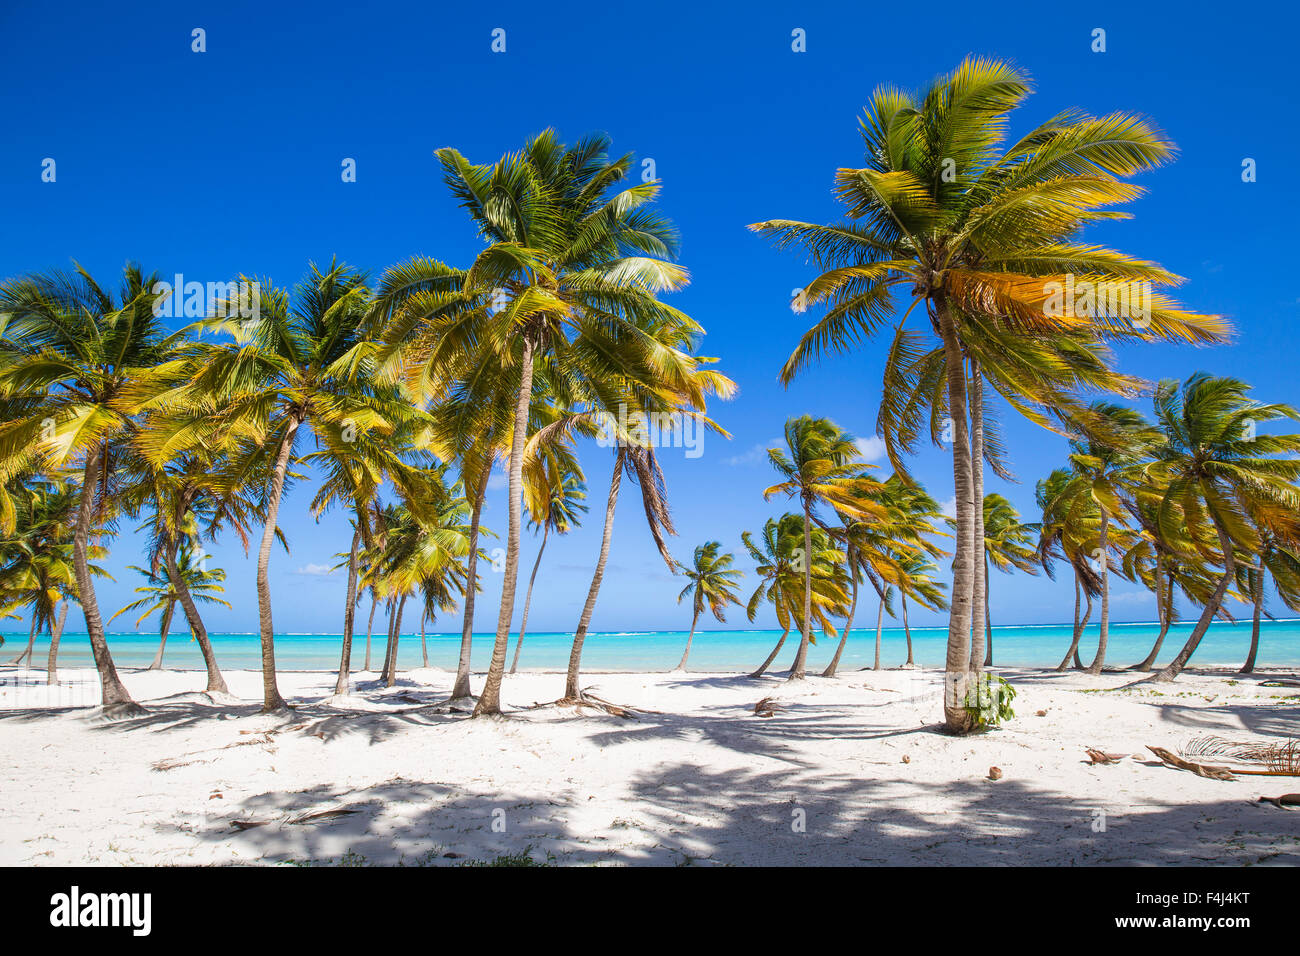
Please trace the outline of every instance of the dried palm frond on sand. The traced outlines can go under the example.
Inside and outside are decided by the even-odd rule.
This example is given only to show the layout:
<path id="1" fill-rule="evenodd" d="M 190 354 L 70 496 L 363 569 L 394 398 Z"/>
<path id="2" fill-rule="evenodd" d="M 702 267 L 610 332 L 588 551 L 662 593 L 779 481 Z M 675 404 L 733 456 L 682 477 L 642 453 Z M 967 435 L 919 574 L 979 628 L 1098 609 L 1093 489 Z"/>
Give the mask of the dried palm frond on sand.
<path id="1" fill-rule="evenodd" d="M 1281 742 L 1263 741 L 1234 741 L 1215 736 L 1192 739 L 1179 752 L 1186 757 L 1213 757 L 1239 763 L 1263 765 L 1264 769 L 1237 769 L 1240 773 L 1300 776 L 1300 740 L 1291 738 Z"/>

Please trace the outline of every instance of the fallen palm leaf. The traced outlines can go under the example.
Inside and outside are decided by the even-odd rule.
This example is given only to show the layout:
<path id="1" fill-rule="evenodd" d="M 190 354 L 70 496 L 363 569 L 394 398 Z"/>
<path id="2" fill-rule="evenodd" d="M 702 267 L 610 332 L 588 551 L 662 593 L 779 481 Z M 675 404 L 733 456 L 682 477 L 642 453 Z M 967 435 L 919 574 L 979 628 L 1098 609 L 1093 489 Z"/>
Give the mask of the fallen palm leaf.
<path id="1" fill-rule="evenodd" d="M 1130 754 L 1109 753 L 1093 748 L 1085 748 L 1085 753 L 1089 756 L 1091 765 L 1106 765 L 1118 763 Z"/>
<path id="2" fill-rule="evenodd" d="M 783 705 L 774 697 L 766 697 L 755 704 L 753 713 L 757 716 L 762 717 L 770 717 L 774 716 L 776 712 L 783 709 Z"/>
<path id="3" fill-rule="evenodd" d="M 1226 767 L 1195 763 L 1181 758 L 1166 749 L 1148 745 L 1147 749 L 1157 756 L 1165 765 L 1174 768 L 1188 771 L 1205 778 L 1229 781 L 1236 779 L 1234 773 Z"/>
<path id="4" fill-rule="evenodd" d="M 297 825 L 317 822 L 324 820 L 357 813 L 357 809 L 345 808 L 334 808 L 306 813 L 285 821 L 290 825 Z"/>
<path id="5" fill-rule="evenodd" d="M 231 825 L 238 830 L 243 831 L 267 825 L 273 821 L 234 820 Z"/>
<path id="6" fill-rule="evenodd" d="M 1287 809 L 1291 807 L 1300 807 L 1300 793 L 1291 793 L 1275 797 L 1260 796 L 1257 802 L 1262 803 L 1266 802 L 1272 804 L 1280 809 Z"/>
<path id="7" fill-rule="evenodd" d="M 1233 741 L 1218 737 L 1195 738 L 1180 750 L 1184 756 L 1213 756 L 1248 763 L 1261 764 L 1267 769 L 1261 770 L 1231 768 L 1238 773 L 1261 775 L 1291 775 L 1300 776 L 1300 740 L 1292 738 L 1280 743 L 1265 741 Z"/>

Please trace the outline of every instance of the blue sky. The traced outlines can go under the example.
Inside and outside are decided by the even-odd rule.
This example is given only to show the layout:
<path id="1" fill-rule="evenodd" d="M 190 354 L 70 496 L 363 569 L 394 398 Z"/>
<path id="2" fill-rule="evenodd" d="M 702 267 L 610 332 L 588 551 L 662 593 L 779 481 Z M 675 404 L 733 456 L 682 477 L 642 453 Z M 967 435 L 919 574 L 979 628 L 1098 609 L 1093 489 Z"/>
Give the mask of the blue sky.
<path id="1" fill-rule="evenodd" d="M 549 125 L 570 140 L 595 129 L 611 134 L 617 151 L 652 158 L 664 185 L 662 207 L 680 228 L 691 286 L 671 299 L 709 330 L 702 349 L 741 385 L 737 399 L 712 409 L 734 440 L 707 439 L 700 459 L 669 448 L 663 455 L 681 555 L 713 537 L 741 554 L 740 535 L 783 507 L 761 499 L 771 473 L 760 451 L 794 414 L 826 415 L 857 436 L 871 435 L 879 396 L 882 343 L 828 361 L 784 390 L 775 375 L 808 318 L 791 315 L 787 299 L 812 274 L 796 254 L 776 252 L 743 227 L 766 218 L 838 219 L 830 187 L 835 168 L 862 164 L 856 120 L 871 89 L 883 81 L 914 88 L 973 53 L 1009 58 L 1032 73 L 1038 92 L 1013 118 L 1013 134 L 1065 108 L 1141 111 L 1181 147 L 1178 162 L 1141 178 L 1150 193 L 1131 207 L 1136 219 L 1099 228 L 1089 237 L 1161 263 L 1188 279 L 1178 296 L 1193 309 L 1229 315 L 1239 331 L 1234 345 L 1211 350 L 1155 346 L 1122 350 L 1122 368 L 1151 379 L 1206 369 L 1247 379 L 1263 400 L 1299 402 L 1294 359 L 1299 301 L 1291 279 L 1297 143 L 1289 31 L 1241 9 L 1181 7 L 1177 17 L 1118 3 L 997 15 L 989 7 L 779 3 L 571 6 L 502 3 L 469 5 L 313 3 L 296 10 L 227 0 L 220 3 L 141 3 L 71 12 L 36 3 L 0 8 L 0 93 L 7 122 L 0 153 L 0 278 L 79 262 L 106 281 L 130 258 L 151 270 L 206 281 L 252 272 L 286 285 L 333 256 L 375 271 L 418 254 L 466 264 L 479 242 L 441 183 L 431 151 L 451 144 L 475 161 L 488 162 Z M 344 515 L 308 516 L 309 483 L 291 492 L 280 515 L 293 552 L 272 557 L 276 628 L 296 632 L 338 631 L 343 601 L 341 577 L 309 573 L 349 545 Z M 624 497 L 594 628 L 601 630 L 684 627 L 690 616 L 648 537 L 638 502 Z M 600 539 L 594 519 L 566 539 L 551 538 L 529 627 L 562 630 L 575 626 Z M 1034 481 L 1063 460 L 1064 442 L 1007 412 L 1007 442 L 1020 484 L 989 481 L 1032 519 Z M 1061 622 L 1072 612 L 1069 583 L 994 577 L 994 623 Z M 255 630 L 254 565 L 232 541 L 215 548 L 235 609 L 209 611 L 211 630 Z M 119 582 L 100 586 L 101 605 L 110 613 L 130 600 L 139 545 L 125 527 L 108 564 Z M 915 472 L 941 501 L 952 496 L 951 467 L 941 451 L 926 450 Z M 593 444 L 582 449 L 594 511 L 602 509 L 612 456 Z M 1116 620 L 1151 620 L 1151 600 L 1116 582 Z M 501 576 L 487 573 L 480 630 L 493 622 Z M 484 521 L 505 534 L 504 486 L 497 482 Z M 341 181 L 343 159 L 356 159 L 357 182 Z M 1106 30 L 1106 53 L 1091 52 L 1093 29 Z M 46 157 L 57 161 L 57 182 L 40 181 Z M 1241 181 L 1244 158 L 1257 161 L 1257 182 Z M 191 52 L 194 28 L 206 30 L 206 53 Z M 806 31 L 806 53 L 790 49 L 795 28 Z M 490 50 L 495 28 L 505 29 L 506 52 Z M 527 538 L 522 578 L 530 568 L 535 542 Z M 727 626 L 748 626 L 737 608 Z"/>

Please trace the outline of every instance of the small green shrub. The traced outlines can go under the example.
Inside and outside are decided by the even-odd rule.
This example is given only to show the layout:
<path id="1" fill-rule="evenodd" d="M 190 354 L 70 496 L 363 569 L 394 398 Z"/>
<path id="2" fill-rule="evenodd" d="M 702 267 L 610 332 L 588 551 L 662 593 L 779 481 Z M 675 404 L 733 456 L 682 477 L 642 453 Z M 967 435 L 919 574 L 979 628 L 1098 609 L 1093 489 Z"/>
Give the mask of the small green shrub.
<path id="1" fill-rule="evenodd" d="M 973 689 L 968 691 L 963 704 L 974 724 L 975 730 L 982 730 L 994 727 L 1014 717 L 1012 702 L 1017 694 L 1014 688 L 1006 679 L 982 671 L 977 677 Z"/>

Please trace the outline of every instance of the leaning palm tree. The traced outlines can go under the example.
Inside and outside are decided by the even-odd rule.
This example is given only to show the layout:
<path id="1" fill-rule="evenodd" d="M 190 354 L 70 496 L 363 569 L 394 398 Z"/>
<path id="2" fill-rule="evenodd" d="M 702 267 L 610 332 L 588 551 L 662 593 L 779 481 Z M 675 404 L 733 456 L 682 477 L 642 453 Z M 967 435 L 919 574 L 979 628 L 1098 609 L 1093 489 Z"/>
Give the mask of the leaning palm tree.
<path id="1" fill-rule="evenodd" d="M 1069 460 L 1075 475 L 1061 493 L 1071 498 L 1083 493 L 1090 494 L 1097 504 L 1099 518 L 1097 547 L 1094 556 L 1100 571 L 1101 599 L 1099 642 L 1096 656 L 1087 669 L 1089 673 L 1100 674 L 1104 665 L 1109 633 L 1109 570 L 1112 545 L 1109 536 L 1114 526 L 1125 527 L 1130 511 L 1126 504 L 1136 492 L 1145 458 L 1159 434 L 1138 411 L 1112 403 L 1099 401 L 1091 404 L 1080 424 L 1085 434 L 1071 439 Z"/>
<path id="2" fill-rule="evenodd" d="M 525 636 L 533 588 L 550 532 L 553 528 L 557 534 L 565 534 L 580 524 L 581 516 L 589 509 L 583 502 L 586 497 L 586 486 L 581 469 L 575 458 L 556 450 L 548 450 L 541 455 L 537 478 L 533 481 L 525 480 L 525 487 L 531 496 L 527 503 L 530 511 L 530 523 L 543 529 L 542 537 L 527 588 L 514 654 L 509 670 L 510 675 L 516 672 L 523 641 Z"/>
<path id="3" fill-rule="evenodd" d="M 1036 484 L 1035 501 L 1041 513 L 1037 551 L 1038 560 L 1049 578 L 1055 579 L 1055 562 L 1063 559 L 1071 568 L 1075 594 L 1072 641 L 1057 670 L 1064 671 L 1073 659 L 1077 667 L 1082 667 L 1078 654 L 1078 647 L 1091 612 L 1093 599 L 1100 593 L 1100 578 L 1092 562 L 1092 555 L 1095 551 L 1100 517 L 1097 501 L 1075 481 L 1073 471 L 1060 467 Z M 1081 616 L 1081 598 L 1087 601 L 1087 611 Z M 1070 494 L 1064 493 L 1067 486 L 1073 490 Z"/>
<path id="4" fill-rule="evenodd" d="M 849 219 L 830 226 L 775 219 L 751 227 L 783 245 L 801 244 L 824 272 L 800 293 L 797 307 L 827 303 L 827 312 L 803 337 L 781 372 L 786 383 L 819 354 L 844 351 L 890 324 L 897 327 L 884 374 L 896 386 L 885 389 L 880 429 L 896 471 L 901 469 L 897 424 L 912 428 L 925 403 L 935 410 L 951 443 L 957 522 L 947 660 L 946 724 L 951 731 L 969 731 L 974 720 L 966 705 L 971 681 L 971 633 L 976 559 L 974 467 L 988 452 L 972 446 L 968 382 L 986 382 L 1016 409 L 1043 423 L 1071 404 L 1070 387 L 1079 382 L 1118 387 L 1100 343 L 1115 338 L 1221 342 L 1227 328 L 1218 318 L 1188 314 L 1154 291 L 1135 309 L 1106 295 L 1071 302 L 1078 275 L 1105 292 L 1138 283 L 1167 286 L 1178 279 L 1156 265 L 1078 240 L 1083 226 L 1120 215 L 1104 207 L 1132 200 L 1140 190 L 1121 179 L 1156 166 L 1172 156 L 1172 145 L 1145 121 L 1122 113 L 1096 119 L 1073 110 L 1059 114 L 1009 145 L 1003 144 L 1008 114 L 1031 92 L 1026 75 L 1006 63 L 970 58 L 916 97 L 890 86 L 876 90 L 860 124 L 867 154 L 864 168 L 839 170 L 836 183 Z M 906 320 L 920 305 L 933 338 L 908 330 Z M 895 290 L 912 299 L 901 321 L 892 321 Z M 900 379 L 936 387 L 916 391 Z M 929 396 L 918 405 L 908 396 Z"/>
<path id="5" fill-rule="evenodd" d="M 830 420 L 801 416 L 787 421 L 785 428 L 786 451 L 775 447 L 768 450 L 769 462 L 785 480 L 764 490 L 765 500 L 779 493 L 798 499 L 804 516 L 804 553 L 812 553 L 811 533 L 816 508 L 824 503 L 853 518 L 885 517 L 885 509 L 872 500 L 872 492 L 879 484 L 863 476 L 858 449 L 852 437 L 840 430 Z M 804 600 L 801 618 L 803 629 L 799 649 L 789 676 L 790 681 L 805 678 L 807 652 L 811 637 L 812 570 L 810 560 L 804 563 Z"/>
<path id="6" fill-rule="evenodd" d="M 938 570 L 937 564 L 925 554 L 914 553 L 899 557 L 899 563 L 904 573 L 904 584 L 900 588 L 900 606 L 907 647 L 907 658 L 904 666 L 911 667 L 915 666 L 913 647 L 907 609 L 907 600 L 910 593 L 916 603 L 930 610 L 938 611 L 947 610 L 946 584 L 935 580 L 934 576 Z"/>
<path id="7" fill-rule="evenodd" d="M 811 567 L 812 589 L 811 618 L 824 635 L 833 636 L 838 632 L 831 619 L 836 616 L 848 616 L 850 606 L 849 581 L 845 554 L 822 527 L 814 528 L 811 535 L 811 551 L 805 547 L 803 516 L 788 513 L 778 518 L 768 518 L 757 543 L 749 531 L 742 532 L 742 541 L 756 566 L 755 572 L 759 582 L 746 605 L 747 618 L 753 623 L 763 603 L 771 604 L 783 633 L 765 660 L 750 676 L 756 678 L 764 674 L 780 652 L 792 628 L 797 628 L 802 634 L 806 629 L 803 625 L 805 564 Z"/>
<path id="8" fill-rule="evenodd" d="M 690 565 L 678 563 L 678 570 L 688 579 L 688 583 L 678 595 L 678 603 L 688 595 L 692 595 L 692 622 L 683 656 L 675 670 L 685 671 L 698 619 L 707 607 L 719 622 L 725 622 L 725 609 L 730 604 L 741 604 L 735 592 L 736 580 L 743 576 L 743 572 L 732 567 L 734 554 L 721 552 L 722 544 L 717 541 L 710 541 L 696 548 Z"/>
<path id="9" fill-rule="evenodd" d="M 1154 400 L 1156 417 L 1165 438 L 1155 447 L 1148 473 L 1165 488 L 1158 515 L 1159 526 L 1167 541 L 1179 540 L 1181 521 L 1193 547 L 1207 562 L 1219 565 L 1223 573 L 1186 642 L 1175 658 L 1151 679 L 1162 682 L 1174 680 L 1191 659 L 1236 576 L 1236 550 L 1258 555 L 1262 547 L 1257 528 L 1262 524 L 1285 529 L 1288 539 L 1296 534 L 1300 500 L 1294 481 L 1300 476 L 1300 435 L 1259 435 L 1257 427 L 1282 418 L 1300 422 L 1300 412 L 1288 405 L 1259 403 L 1248 398 L 1249 386 L 1239 380 L 1196 373 L 1182 383 L 1166 379 L 1157 386 Z M 1203 543 L 1212 536 L 1217 542 L 1217 553 Z"/>
<path id="10" fill-rule="evenodd" d="M 987 581 L 988 565 L 1007 574 L 1016 569 L 1029 574 L 1037 574 L 1037 554 L 1035 546 L 1038 530 L 1037 525 L 1021 523 L 1019 514 L 1007 499 L 994 492 L 984 496 L 982 522 Z M 982 664 L 987 667 L 993 665 L 993 642 L 990 616 L 988 606 L 988 589 L 986 588 L 984 622 L 986 630 L 986 656 Z"/>
<path id="11" fill-rule="evenodd" d="M 892 587 L 899 592 L 905 614 L 907 592 L 924 605 L 932 608 L 931 586 L 913 588 L 906 569 L 925 556 L 937 557 L 947 554 L 930 539 L 941 534 L 934 525 L 940 514 L 939 505 L 918 485 L 895 473 L 883 483 L 870 481 L 863 487 L 870 499 L 884 509 L 884 516 L 860 519 L 839 513 L 840 526 L 829 530 L 843 543 L 852 579 L 852 596 L 835 655 L 821 676 L 834 677 L 847 642 L 856 609 L 858 584 L 865 575 L 883 604 L 887 590 Z M 910 633 L 908 629 L 909 662 L 911 658 Z"/>
<path id="12" fill-rule="evenodd" d="M 293 293 L 258 282 L 256 315 L 245 319 L 213 318 L 202 323 L 203 328 L 233 336 L 233 342 L 205 345 L 189 381 L 184 399 L 196 409 L 196 418 L 208 432 L 233 432 L 251 435 L 259 447 L 274 450 L 266 497 L 265 524 L 258 554 L 257 579 L 263 686 L 263 712 L 288 708 L 277 687 L 269 566 L 280 504 L 298 443 L 307 425 L 320 437 L 351 429 L 358 433 L 392 431 L 390 416 L 405 414 L 400 402 L 376 393 L 370 368 L 376 349 L 368 337 L 369 293 L 364 274 L 337 262 L 324 271 L 313 265 Z"/>
<path id="13" fill-rule="evenodd" d="M 135 624 L 137 630 L 145 619 L 155 613 L 159 613 L 160 645 L 149 670 L 156 670 L 162 667 L 163 655 L 179 594 L 176 581 L 184 584 L 191 600 L 197 603 L 217 604 L 230 608 L 232 604 L 216 595 L 224 593 L 225 572 L 221 569 L 206 569 L 190 541 L 183 541 L 172 560 L 177 573 L 173 576 L 169 568 L 158 571 L 132 565 L 127 567 L 143 576 L 147 583 L 135 589 L 135 593 L 145 596 L 123 607 L 109 619 L 108 624 L 123 614 L 142 611 Z M 197 636 L 192 629 L 192 636 Z"/>
<path id="14" fill-rule="evenodd" d="M 1250 595 L 1253 610 L 1251 640 L 1247 658 L 1239 672 L 1247 674 L 1254 672 L 1259 646 L 1261 614 L 1272 618 L 1265 605 L 1264 584 L 1266 575 L 1271 577 L 1279 600 L 1292 611 L 1300 611 L 1300 547 L 1295 537 L 1282 537 L 1274 527 L 1268 524 L 1256 527 L 1260 546 L 1253 566 L 1243 566 L 1239 575 L 1238 587 L 1241 593 Z M 1284 529 L 1282 534 L 1293 533 L 1293 529 Z"/>
<path id="15" fill-rule="evenodd" d="M 166 392 L 180 368 L 184 347 L 181 333 L 167 334 L 157 307 L 166 293 L 134 264 L 126 266 L 117 296 L 102 287 L 80 265 L 74 271 L 39 274 L 0 284 L 0 472 L 15 462 L 36 459 L 49 468 L 79 464 L 82 472 L 73 545 L 73 558 L 78 593 L 102 689 L 103 711 L 112 718 L 143 712 L 120 681 L 109 650 L 90 568 L 90 540 L 95 527 L 111 527 L 120 453 L 136 430 L 140 410 Z"/>

